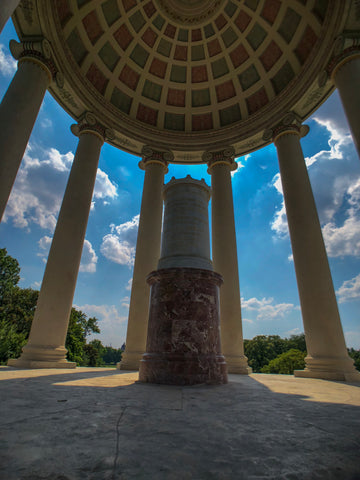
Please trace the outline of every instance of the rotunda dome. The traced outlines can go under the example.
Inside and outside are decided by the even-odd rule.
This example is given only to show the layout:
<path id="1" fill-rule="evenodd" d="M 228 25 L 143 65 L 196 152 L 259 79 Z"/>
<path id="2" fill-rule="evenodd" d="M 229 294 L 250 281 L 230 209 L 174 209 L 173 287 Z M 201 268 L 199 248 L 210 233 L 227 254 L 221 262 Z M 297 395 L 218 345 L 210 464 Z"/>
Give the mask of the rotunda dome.
<path id="1" fill-rule="evenodd" d="M 291 110 L 302 122 L 332 93 L 333 86 L 323 73 L 331 55 L 335 39 L 343 31 L 350 3 L 332 0 L 164 0 L 35 0 L 21 3 L 13 18 L 20 40 L 45 38 L 49 41 L 59 80 L 50 87 L 51 94 L 76 121 L 87 111 L 91 112 L 107 127 L 113 129 L 115 136 L 111 143 L 139 156 L 144 145 L 149 144 L 173 150 L 176 162 L 201 163 L 203 151 L 232 145 L 237 155 L 244 154 L 265 145 L 264 131 L 282 119 Z"/>

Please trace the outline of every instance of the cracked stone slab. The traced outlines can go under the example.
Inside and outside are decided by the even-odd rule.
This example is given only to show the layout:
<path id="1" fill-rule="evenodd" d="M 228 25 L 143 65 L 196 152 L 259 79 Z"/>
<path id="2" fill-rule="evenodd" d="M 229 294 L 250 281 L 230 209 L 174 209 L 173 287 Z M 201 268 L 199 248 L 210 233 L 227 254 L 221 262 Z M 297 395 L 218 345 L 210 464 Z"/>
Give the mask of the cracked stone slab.
<path id="1" fill-rule="evenodd" d="M 229 375 L 229 384 L 221 386 L 178 387 L 137 383 L 138 373 L 106 369 L 81 368 L 74 370 L 22 370 L 0 367 L 0 396 L 1 400 L 0 433 L 2 444 L 0 451 L 0 479 L 13 480 L 127 480 L 136 479 L 177 480 L 191 479 L 218 480 L 360 480 L 360 386 L 337 382 L 298 378 L 282 375 Z"/>

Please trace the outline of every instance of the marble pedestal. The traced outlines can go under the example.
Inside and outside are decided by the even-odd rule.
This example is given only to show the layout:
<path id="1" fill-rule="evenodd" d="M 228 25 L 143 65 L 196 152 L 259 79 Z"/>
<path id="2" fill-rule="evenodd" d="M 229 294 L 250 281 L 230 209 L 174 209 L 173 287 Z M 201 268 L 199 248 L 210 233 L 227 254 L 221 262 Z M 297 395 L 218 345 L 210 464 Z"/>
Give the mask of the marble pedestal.
<path id="1" fill-rule="evenodd" d="M 219 320 L 219 287 L 222 282 L 222 278 L 219 274 L 203 269 L 178 267 L 158 270 L 150 274 L 147 280 L 151 288 L 151 296 L 148 328 L 147 349 L 140 362 L 139 381 L 152 383 L 182 385 L 207 384 L 227 384 L 227 372 L 225 360 L 221 354 Z"/>

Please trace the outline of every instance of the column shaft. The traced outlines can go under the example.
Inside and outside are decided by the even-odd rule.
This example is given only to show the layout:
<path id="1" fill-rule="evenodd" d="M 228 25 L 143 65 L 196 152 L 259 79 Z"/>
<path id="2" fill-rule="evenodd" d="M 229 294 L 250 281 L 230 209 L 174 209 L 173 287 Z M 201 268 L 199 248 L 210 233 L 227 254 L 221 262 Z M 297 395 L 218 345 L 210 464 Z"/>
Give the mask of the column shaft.
<path id="1" fill-rule="evenodd" d="M 37 63 L 27 59 L 19 62 L 18 69 L 4 97 L 0 106 L 0 221 L 4 211 L 31 133 L 44 97 L 46 90 L 50 83 L 50 76 L 48 71 Z"/>
<path id="2" fill-rule="evenodd" d="M 244 354 L 239 282 L 236 238 L 231 177 L 231 163 L 223 161 L 210 165 L 212 193 L 212 240 L 213 262 L 214 271 L 221 274 L 224 280 L 220 293 L 220 316 L 222 352 L 225 357 L 229 373 L 247 374 L 252 372 L 247 363 L 247 359 Z"/>
<path id="3" fill-rule="evenodd" d="M 0 33 L 1 33 L 5 25 L 12 14 L 19 3 L 20 0 L 1 0 L 0 11 Z"/>
<path id="4" fill-rule="evenodd" d="M 59 216 L 50 251 L 34 318 L 28 344 L 24 347 L 22 356 L 17 360 L 10 360 L 8 365 L 32 368 L 72 368 L 76 366 L 73 362 L 67 362 L 65 344 L 68 325 L 80 262 L 98 164 L 103 139 L 97 134 L 86 132 L 80 135 L 78 146 L 69 178 Z"/>
<path id="5" fill-rule="evenodd" d="M 359 156 L 360 158 L 360 91 L 359 87 L 360 83 L 360 52 L 358 56 L 349 58 L 344 64 L 335 69 L 334 78 L 334 82 L 339 92 L 341 100 L 350 128 L 352 135 Z"/>
<path id="6" fill-rule="evenodd" d="M 157 268 L 160 252 L 162 217 L 163 206 L 162 193 L 166 163 L 149 160 L 144 162 L 145 175 L 138 231 L 130 304 L 126 342 L 126 349 L 118 368 L 124 370 L 138 370 L 140 361 L 146 348 L 150 288 L 146 281 L 147 275 Z"/>
<path id="7" fill-rule="evenodd" d="M 277 136 L 275 143 L 277 149 L 282 183 L 293 254 L 308 352 L 306 359 L 306 369 L 302 371 L 296 371 L 294 375 L 335 380 L 351 380 L 357 377 L 353 364 L 347 352 L 333 285 L 319 220 L 315 203 L 301 147 L 299 134 L 295 131 L 285 131 Z"/>

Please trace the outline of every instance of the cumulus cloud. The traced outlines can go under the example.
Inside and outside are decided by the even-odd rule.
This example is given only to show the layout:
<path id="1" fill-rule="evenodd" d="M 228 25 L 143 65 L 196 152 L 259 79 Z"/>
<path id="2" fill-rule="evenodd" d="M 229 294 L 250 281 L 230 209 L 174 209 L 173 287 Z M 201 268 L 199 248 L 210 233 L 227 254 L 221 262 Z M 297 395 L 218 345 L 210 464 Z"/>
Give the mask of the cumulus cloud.
<path id="1" fill-rule="evenodd" d="M 32 224 L 36 224 L 52 233 L 55 229 L 57 217 L 61 204 L 74 156 L 71 151 L 63 154 L 54 148 L 47 150 L 36 149 L 30 143 L 24 155 L 22 164 L 17 176 L 4 216 L 4 221 L 11 220 L 16 227 L 29 229 Z M 112 183 L 106 173 L 98 169 L 94 193 L 94 199 L 116 198 L 116 185 Z"/>
<path id="2" fill-rule="evenodd" d="M 235 161 L 237 164 L 237 169 L 231 172 L 231 176 L 234 177 L 234 175 L 235 175 L 241 171 L 241 169 L 245 167 L 244 163 L 249 159 L 251 155 L 249 154 L 248 154 L 244 156 L 243 161 L 240 161 L 240 157 L 235 159 Z"/>
<path id="3" fill-rule="evenodd" d="M 93 248 L 91 243 L 85 239 L 84 242 L 81 260 L 79 272 L 85 272 L 92 273 L 96 272 L 96 267 L 98 258 Z M 37 255 L 46 263 L 52 241 L 52 237 L 44 236 L 38 242 L 40 252 Z"/>
<path id="4" fill-rule="evenodd" d="M 332 257 L 336 257 L 348 255 L 360 256 L 360 179 L 359 179 L 347 188 L 347 196 L 346 203 L 347 207 L 345 219 L 341 225 L 337 225 L 335 221 L 330 222 L 324 225 L 323 230 L 324 239 L 327 249 L 328 255 Z"/>
<path id="5" fill-rule="evenodd" d="M 108 259 L 118 264 L 132 266 L 134 262 L 135 256 L 136 243 L 139 220 L 139 215 L 136 215 L 129 221 L 119 225 L 110 224 L 111 233 L 104 236 L 100 249 L 101 253 Z"/>
<path id="6" fill-rule="evenodd" d="M 360 299 L 360 274 L 349 280 L 346 280 L 336 292 L 338 296 L 339 303 L 344 303 L 349 301 L 358 300 Z"/>
<path id="7" fill-rule="evenodd" d="M 129 309 L 130 303 L 130 297 L 128 296 L 124 296 L 126 297 L 122 298 L 121 303 L 122 301 L 121 306 L 127 309 Z"/>
<path id="8" fill-rule="evenodd" d="M 51 245 L 52 241 L 52 237 L 47 236 L 43 236 L 38 242 L 39 248 L 40 250 L 38 254 L 37 255 L 42 258 L 45 264 L 46 263 L 49 252 Z"/>
<path id="9" fill-rule="evenodd" d="M 76 306 L 74 307 L 84 312 L 89 317 L 96 317 L 99 321 L 99 325 L 101 333 L 100 338 L 104 345 L 111 345 L 115 348 L 120 348 L 125 340 L 125 329 L 127 321 L 127 316 L 121 315 L 115 305 L 96 305 L 86 304 L 81 306 Z M 90 337 L 90 340 L 95 337 L 99 337 L 99 334 L 95 334 Z"/>
<path id="10" fill-rule="evenodd" d="M 293 304 L 289 303 L 283 303 L 275 304 L 273 298 L 266 298 L 258 299 L 254 297 L 247 300 L 242 298 L 241 305 L 242 305 L 242 309 L 248 313 L 252 312 L 256 316 L 256 320 L 259 321 L 270 320 L 278 318 L 283 318 L 287 314 L 295 310 L 299 310 L 299 308 Z"/>
<path id="11" fill-rule="evenodd" d="M 100 169 L 98 169 L 95 183 L 94 192 L 94 198 L 101 199 L 108 198 L 113 199 L 118 196 L 117 191 L 117 185 L 111 181 L 106 173 Z M 104 204 L 108 204 L 110 202 L 104 201 Z"/>
<path id="12" fill-rule="evenodd" d="M 0 73 L 4 76 L 12 76 L 15 72 L 17 68 L 17 64 L 16 60 L 12 57 L 10 53 L 8 53 L 8 49 L 2 44 L 0 44 Z"/>
<path id="13" fill-rule="evenodd" d="M 345 121 L 340 115 L 328 118 L 319 113 L 314 118 L 314 122 L 327 131 L 329 149 L 320 151 L 313 156 L 306 159 L 310 178 L 323 231 L 324 239 L 329 257 L 335 257 L 347 255 L 360 256 L 360 173 L 352 140 Z M 284 200 L 282 199 L 281 208 L 275 213 L 271 227 L 278 237 L 282 238 L 288 235 L 288 230 Z M 273 187 L 282 195 L 280 176 L 276 174 L 272 183 Z M 337 114 L 339 109 L 337 104 Z"/>
<path id="14" fill-rule="evenodd" d="M 96 272 L 96 267 L 98 259 L 98 258 L 93 248 L 91 243 L 87 240 L 85 238 L 84 242 L 81 260 L 80 267 L 79 271 L 82 272 L 92 273 Z"/>
<path id="15" fill-rule="evenodd" d="M 133 279 L 131 277 L 128 281 L 126 288 L 126 290 L 131 291 Z"/>

